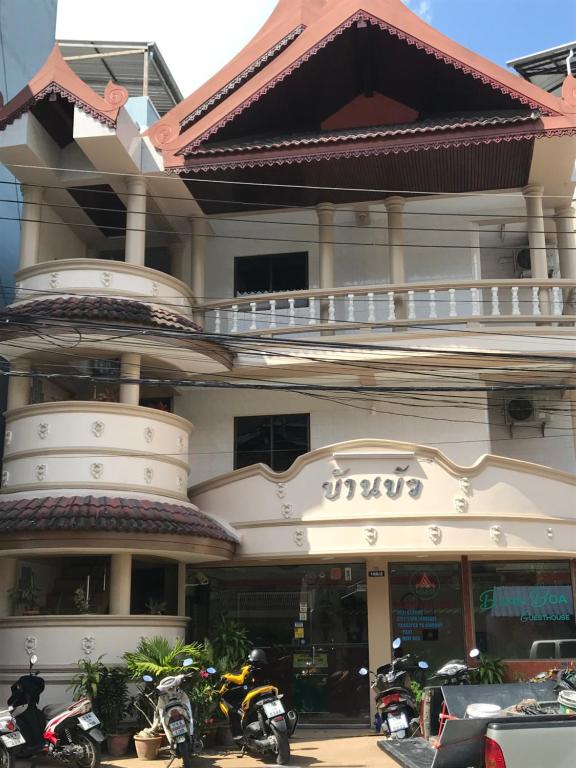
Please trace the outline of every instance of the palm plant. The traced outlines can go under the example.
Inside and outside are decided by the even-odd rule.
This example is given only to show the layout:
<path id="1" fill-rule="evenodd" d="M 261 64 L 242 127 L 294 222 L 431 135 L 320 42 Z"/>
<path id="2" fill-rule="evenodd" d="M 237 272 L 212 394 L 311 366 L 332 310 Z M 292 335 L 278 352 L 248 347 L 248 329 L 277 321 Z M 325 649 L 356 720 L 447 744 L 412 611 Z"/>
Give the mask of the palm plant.
<path id="1" fill-rule="evenodd" d="M 501 658 L 493 657 L 487 654 L 480 654 L 478 658 L 478 666 L 474 672 L 475 681 L 481 684 L 499 684 L 503 682 L 507 671 L 506 665 Z"/>
<path id="2" fill-rule="evenodd" d="M 229 671 L 242 665 L 252 645 L 248 637 L 248 630 L 235 620 L 222 616 L 213 629 L 211 640 L 206 639 L 204 644 L 213 665 L 220 672 Z"/>
<path id="3" fill-rule="evenodd" d="M 150 675 L 157 678 L 178 674 L 182 671 L 182 663 L 184 659 L 191 658 L 194 663 L 188 670 L 197 669 L 207 661 L 204 646 L 198 642 L 187 644 L 182 640 L 178 638 L 172 646 L 165 637 L 159 636 L 149 637 L 141 637 L 135 652 L 125 652 L 124 658 L 128 670 L 132 678 L 138 680 L 145 675 Z"/>

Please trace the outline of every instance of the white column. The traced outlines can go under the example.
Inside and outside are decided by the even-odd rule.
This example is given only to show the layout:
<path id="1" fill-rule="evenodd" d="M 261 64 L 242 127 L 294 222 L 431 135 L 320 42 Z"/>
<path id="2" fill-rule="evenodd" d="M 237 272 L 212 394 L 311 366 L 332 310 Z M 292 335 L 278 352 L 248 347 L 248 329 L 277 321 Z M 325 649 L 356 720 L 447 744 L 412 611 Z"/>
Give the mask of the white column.
<path id="1" fill-rule="evenodd" d="M 561 278 L 566 279 L 576 280 L 576 252 L 575 211 L 573 207 L 569 207 L 562 209 L 556 209 L 554 221 L 556 226 Z"/>
<path id="2" fill-rule="evenodd" d="M 206 257 L 208 233 L 209 228 L 208 221 L 205 217 L 200 215 L 190 220 L 191 243 L 190 258 L 190 280 L 192 300 L 198 308 L 206 301 Z M 204 314 L 200 308 L 194 312 L 194 321 L 202 325 L 204 321 Z"/>
<path id="3" fill-rule="evenodd" d="M 111 555 L 110 584 L 110 614 L 115 615 L 130 615 L 131 591 L 132 557 L 131 553 L 119 553 Z"/>
<path id="4" fill-rule="evenodd" d="M 42 208 L 44 189 L 40 187 L 21 185 L 21 191 L 23 200 L 21 226 L 21 233 L 19 255 L 19 269 L 36 265 L 39 261 L 39 251 L 41 228 Z"/>
<path id="5" fill-rule="evenodd" d="M 186 563 L 180 562 L 178 564 L 178 600 L 177 604 L 178 606 L 177 610 L 178 616 L 186 616 Z"/>
<path id="6" fill-rule="evenodd" d="M 0 583 L 2 587 L 0 590 L 0 617 L 6 617 L 12 615 L 13 611 L 12 599 L 9 592 L 16 587 L 17 573 L 17 568 L 18 564 L 16 558 L 8 557 L 2 557 L 0 560 Z"/>
<path id="7" fill-rule="evenodd" d="M 387 562 L 382 559 L 368 559 L 366 565 L 367 596 L 369 668 L 374 670 L 378 667 L 391 661 L 392 637 Z M 367 574 L 371 571 L 384 571 L 385 577 L 371 577 Z M 370 695 L 371 718 L 373 718 L 375 711 L 374 697 Z"/>
<path id="8" fill-rule="evenodd" d="M 392 283 L 405 283 L 404 246 L 404 231 L 403 212 L 405 204 L 405 199 L 399 196 L 388 197 L 384 202 L 388 213 L 387 219 L 388 221 L 388 237 L 390 261 L 390 278 Z"/>
<path id="9" fill-rule="evenodd" d="M 141 371 L 141 355 L 136 353 L 128 352 L 121 355 L 121 368 L 120 375 L 122 379 L 132 379 L 139 380 Z M 119 401 L 124 404 L 131 405 L 138 405 L 139 401 L 140 387 L 139 383 L 121 383 L 120 388 Z"/>
<path id="10" fill-rule="evenodd" d="M 136 176 L 127 178 L 127 186 L 128 190 L 127 203 L 126 237 L 125 242 L 125 262 L 138 266 L 145 266 L 146 232 L 146 213 L 147 203 L 145 178 Z"/>
<path id="11" fill-rule="evenodd" d="M 469 222 L 470 240 L 470 252 L 471 274 L 473 280 L 481 280 L 481 259 L 480 236 L 480 228 L 478 224 L 474 222 Z"/>
<path id="12" fill-rule="evenodd" d="M 545 235 L 544 217 L 543 208 L 543 187 L 538 185 L 531 185 L 524 188 L 523 192 L 526 204 L 528 234 L 531 260 L 531 268 L 532 278 L 537 279 L 545 279 L 548 277 L 547 254 Z"/>
<path id="13" fill-rule="evenodd" d="M 185 246 L 183 242 L 179 241 L 175 241 L 169 245 L 170 263 L 170 271 L 172 276 L 179 280 L 184 281 L 184 262 Z"/>
<path id="14" fill-rule="evenodd" d="M 29 376 L 10 376 L 8 384 L 7 405 L 8 412 L 17 408 L 24 407 L 30 404 L 31 380 Z M 13 362 L 11 366 L 11 371 L 30 373 L 31 369 L 31 361 L 26 358 L 20 358 Z"/>
<path id="15" fill-rule="evenodd" d="M 329 289 L 334 287 L 334 252 L 335 248 L 334 243 L 335 238 L 334 231 L 334 205 L 330 203 L 322 203 L 317 206 L 319 254 L 319 287 L 322 289 Z"/>

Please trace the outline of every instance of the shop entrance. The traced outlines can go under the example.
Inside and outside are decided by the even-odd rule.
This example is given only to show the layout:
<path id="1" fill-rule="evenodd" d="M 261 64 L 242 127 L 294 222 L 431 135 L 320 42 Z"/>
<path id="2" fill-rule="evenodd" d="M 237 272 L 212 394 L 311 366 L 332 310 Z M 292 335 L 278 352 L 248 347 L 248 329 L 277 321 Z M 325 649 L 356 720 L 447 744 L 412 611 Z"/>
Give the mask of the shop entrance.
<path id="1" fill-rule="evenodd" d="M 222 615 L 234 619 L 247 628 L 252 644 L 265 649 L 270 663 L 270 678 L 279 685 L 289 704 L 297 709 L 304 721 L 313 722 L 340 721 L 369 722 L 369 697 L 365 681 L 357 675 L 357 669 L 368 663 L 366 581 L 365 564 L 345 563 L 320 565 L 280 565 L 209 569 L 200 574 L 190 570 L 188 581 L 188 614 L 192 620 L 192 638 L 197 639 L 208 637 Z"/>

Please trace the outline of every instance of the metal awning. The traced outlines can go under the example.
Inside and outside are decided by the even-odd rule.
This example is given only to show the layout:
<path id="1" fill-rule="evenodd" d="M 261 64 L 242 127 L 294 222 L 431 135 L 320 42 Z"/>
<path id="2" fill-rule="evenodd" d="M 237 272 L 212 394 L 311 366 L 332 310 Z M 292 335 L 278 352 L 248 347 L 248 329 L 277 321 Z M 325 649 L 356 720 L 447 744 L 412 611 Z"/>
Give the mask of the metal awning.
<path id="1" fill-rule="evenodd" d="M 59 40 L 59 45 L 67 62 L 78 76 L 99 94 L 103 94 L 107 83 L 111 80 L 127 88 L 131 97 L 147 95 L 161 117 L 183 98 L 179 89 L 156 44 L 151 42 L 122 42 L 71 40 Z"/>
<path id="2" fill-rule="evenodd" d="M 566 44 L 508 61 L 508 66 L 513 67 L 522 77 L 549 92 L 558 95 L 567 72 L 567 59 L 572 49 L 576 55 L 576 42 L 566 43 Z M 576 57 L 572 62 L 572 72 L 576 73 Z"/>

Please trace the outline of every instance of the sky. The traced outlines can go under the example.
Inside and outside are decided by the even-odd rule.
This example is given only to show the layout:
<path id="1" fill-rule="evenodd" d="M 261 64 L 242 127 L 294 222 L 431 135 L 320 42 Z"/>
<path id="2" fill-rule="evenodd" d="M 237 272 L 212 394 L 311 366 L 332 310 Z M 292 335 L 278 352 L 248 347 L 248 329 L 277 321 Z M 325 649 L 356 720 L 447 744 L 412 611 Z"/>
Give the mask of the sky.
<path id="1" fill-rule="evenodd" d="M 156 42 L 185 97 L 222 67 L 246 44 L 264 22 L 276 4 L 276 0 L 58 0 L 57 37 L 95 40 Z M 576 40 L 576 0 L 403 0 L 416 12 L 442 32 L 465 46 L 502 65 L 508 60 Z"/>

